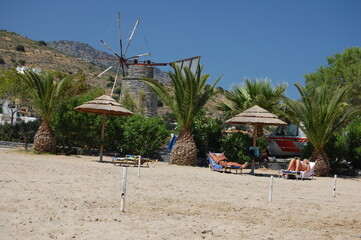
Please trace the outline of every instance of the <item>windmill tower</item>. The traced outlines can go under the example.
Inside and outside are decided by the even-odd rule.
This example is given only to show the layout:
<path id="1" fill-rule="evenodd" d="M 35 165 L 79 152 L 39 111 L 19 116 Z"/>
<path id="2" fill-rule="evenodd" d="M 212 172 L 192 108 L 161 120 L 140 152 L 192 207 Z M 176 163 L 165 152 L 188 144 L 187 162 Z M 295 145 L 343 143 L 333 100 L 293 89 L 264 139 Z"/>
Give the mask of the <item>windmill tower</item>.
<path id="1" fill-rule="evenodd" d="M 116 76 L 110 96 L 112 96 L 120 70 L 122 71 L 123 79 L 122 77 L 121 97 L 121 101 L 132 101 L 137 107 L 136 112 L 142 113 L 146 117 L 150 117 L 157 116 L 157 107 L 158 99 L 149 86 L 142 81 L 143 77 L 153 78 L 154 66 L 164 66 L 173 64 L 178 65 L 181 69 L 185 66 L 189 67 L 191 70 L 196 71 L 198 65 L 200 60 L 200 56 L 190 58 L 168 63 L 154 63 L 148 60 L 146 61 L 139 61 L 139 58 L 150 55 L 150 53 L 146 53 L 129 57 L 125 57 L 128 50 L 136 29 L 139 24 L 140 20 L 138 19 L 127 41 L 127 45 L 123 49 L 123 44 L 120 21 L 120 15 L 118 11 L 118 27 L 120 39 L 120 54 L 117 53 L 102 40 L 101 41 L 103 45 L 113 53 L 115 57 L 110 59 L 115 61 L 113 64 L 97 76 L 99 77 L 117 65 L 118 67 Z M 125 69 L 128 69 L 128 75 L 125 77 Z"/>

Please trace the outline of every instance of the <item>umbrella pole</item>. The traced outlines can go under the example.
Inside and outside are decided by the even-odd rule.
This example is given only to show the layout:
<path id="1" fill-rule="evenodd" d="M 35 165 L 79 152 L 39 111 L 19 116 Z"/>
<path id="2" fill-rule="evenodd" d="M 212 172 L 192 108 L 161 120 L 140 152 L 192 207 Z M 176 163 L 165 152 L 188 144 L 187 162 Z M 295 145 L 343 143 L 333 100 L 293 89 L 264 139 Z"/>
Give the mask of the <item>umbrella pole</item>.
<path id="1" fill-rule="evenodd" d="M 253 145 L 254 155 L 252 159 L 251 170 L 250 174 L 253 175 L 254 175 L 255 165 L 255 158 L 256 148 L 257 132 L 257 124 L 254 125 L 253 134 Z"/>
<path id="2" fill-rule="evenodd" d="M 100 160 L 102 163 L 103 159 L 104 143 L 104 137 L 105 123 L 106 115 L 102 115 L 101 133 L 100 151 Z"/>

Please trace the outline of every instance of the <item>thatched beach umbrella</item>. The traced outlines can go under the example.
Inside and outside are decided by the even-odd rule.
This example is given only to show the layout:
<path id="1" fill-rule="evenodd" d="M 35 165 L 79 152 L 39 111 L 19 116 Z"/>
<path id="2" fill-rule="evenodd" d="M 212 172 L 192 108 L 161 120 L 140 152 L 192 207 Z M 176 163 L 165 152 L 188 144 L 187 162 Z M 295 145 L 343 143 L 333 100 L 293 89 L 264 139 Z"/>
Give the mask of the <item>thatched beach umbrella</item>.
<path id="1" fill-rule="evenodd" d="M 277 116 L 258 106 L 254 106 L 250 108 L 230 119 L 224 122 L 232 124 L 249 125 L 253 125 L 253 147 L 254 151 L 256 149 L 257 133 L 257 127 L 259 126 L 274 125 L 287 125 L 287 123 L 277 118 Z M 253 159 L 252 164 L 251 174 L 254 174 L 254 161 Z"/>
<path id="2" fill-rule="evenodd" d="M 100 161 L 104 160 L 103 159 L 104 139 L 105 119 L 107 115 L 110 116 L 130 116 L 134 114 L 129 110 L 125 108 L 119 103 L 117 102 L 112 98 L 106 95 L 103 95 L 99 97 L 85 103 L 79 106 L 74 108 L 75 110 L 83 112 L 99 114 L 103 115 L 102 120 L 101 134 L 100 151 Z"/>

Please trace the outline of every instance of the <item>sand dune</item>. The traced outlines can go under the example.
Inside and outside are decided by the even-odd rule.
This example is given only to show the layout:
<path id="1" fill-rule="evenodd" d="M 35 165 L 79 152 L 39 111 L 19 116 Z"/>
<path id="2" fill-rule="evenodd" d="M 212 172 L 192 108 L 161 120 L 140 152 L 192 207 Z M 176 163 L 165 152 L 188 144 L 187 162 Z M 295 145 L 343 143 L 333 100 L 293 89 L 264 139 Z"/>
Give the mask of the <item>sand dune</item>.
<path id="1" fill-rule="evenodd" d="M 129 166 L 125 212 L 120 212 L 120 198 L 122 167 L 115 166 L 110 163 L 98 163 L 98 157 L 37 155 L 8 150 L 0 150 L 0 239 L 269 239 L 361 239 L 361 178 L 337 178 L 337 196 L 332 198 L 333 178 L 323 178 L 317 177 L 311 181 L 289 180 L 274 178 L 272 203 L 268 201 L 268 188 L 272 171 L 258 171 L 262 176 L 227 174 L 212 172 L 206 168 L 177 166 L 158 163 L 141 169 L 141 176 L 137 177 L 137 168 Z"/>

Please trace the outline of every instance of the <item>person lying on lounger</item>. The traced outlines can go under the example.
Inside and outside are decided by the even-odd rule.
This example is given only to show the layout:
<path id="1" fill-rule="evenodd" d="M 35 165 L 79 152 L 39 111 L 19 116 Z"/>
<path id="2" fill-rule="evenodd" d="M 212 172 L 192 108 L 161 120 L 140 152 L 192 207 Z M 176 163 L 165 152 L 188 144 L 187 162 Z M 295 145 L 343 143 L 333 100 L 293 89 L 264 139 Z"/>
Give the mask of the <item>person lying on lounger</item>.
<path id="1" fill-rule="evenodd" d="M 291 160 L 288 167 L 287 171 L 295 171 L 297 172 L 302 171 L 309 172 L 310 170 L 310 164 L 308 159 L 301 160 L 297 157 L 292 159 Z"/>
<path id="2" fill-rule="evenodd" d="M 245 164 L 240 164 L 236 162 L 229 162 L 227 158 L 225 157 L 224 153 L 223 153 L 216 155 L 211 152 L 210 151 L 210 155 L 215 162 L 215 163 L 224 167 L 228 167 L 233 166 L 242 168 L 242 169 L 247 167 L 248 165 L 247 161 Z"/>

